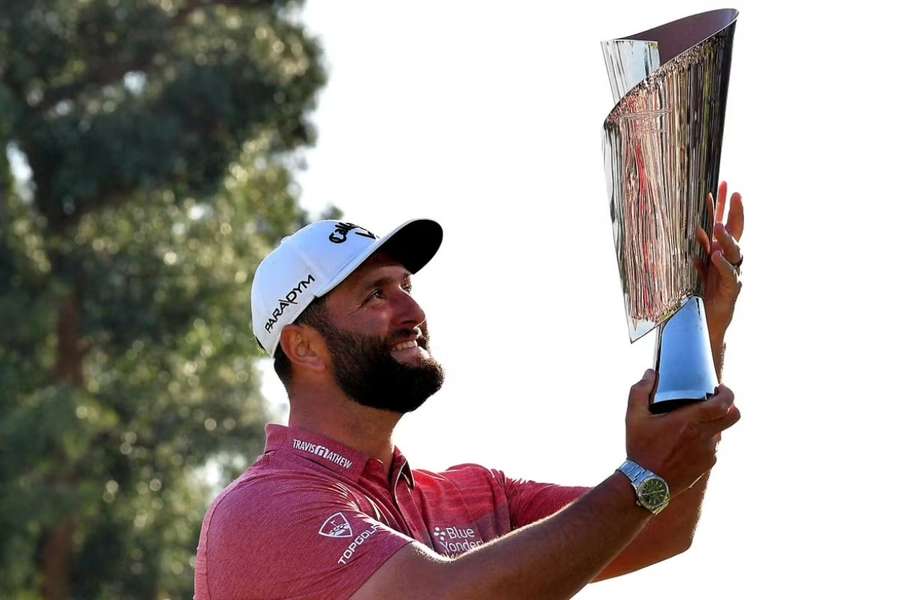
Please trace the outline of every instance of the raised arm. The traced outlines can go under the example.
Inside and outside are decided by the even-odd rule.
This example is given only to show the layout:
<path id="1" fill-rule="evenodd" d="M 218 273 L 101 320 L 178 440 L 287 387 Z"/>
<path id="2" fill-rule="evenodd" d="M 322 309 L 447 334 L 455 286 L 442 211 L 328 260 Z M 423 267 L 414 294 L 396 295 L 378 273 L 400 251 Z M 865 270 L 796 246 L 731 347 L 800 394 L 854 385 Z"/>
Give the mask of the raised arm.
<path id="1" fill-rule="evenodd" d="M 353 596 L 354 600 L 389 598 L 483 598 L 494 600 L 527 598 L 544 599 L 569 598 L 598 575 L 656 517 L 636 503 L 635 494 L 626 476 L 616 472 L 581 498 L 550 517 L 529 525 L 453 559 L 442 557 L 420 543 L 408 544 L 384 564 Z M 663 415 L 652 415 L 647 408 L 655 374 L 649 371 L 631 390 L 626 421 L 627 456 L 667 480 L 672 497 L 677 497 L 712 467 L 715 461 L 715 440 L 720 432 L 738 421 L 739 413 L 733 403 L 733 395 L 724 385 L 712 400 Z"/>
<path id="2" fill-rule="evenodd" d="M 740 267 L 743 257 L 739 244 L 744 230 L 744 207 L 740 193 L 732 193 L 726 217 L 727 183 L 721 182 L 715 201 L 710 193 L 707 197 L 708 211 L 715 216 L 712 243 L 702 230 L 698 230 L 698 240 L 710 257 L 710 266 L 706 268 L 699 264 L 704 281 L 704 301 L 712 351 L 717 378 L 721 381 L 725 350 L 725 334 L 733 316 L 736 303 L 741 290 Z M 709 477 L 708 472 L 688 490 L 673 500 L 669 507 L 649 524 L 617 558 L 598 576 L 597 580 L 618 576 L 650 565 L 685 551 L 692 543 Z"/>

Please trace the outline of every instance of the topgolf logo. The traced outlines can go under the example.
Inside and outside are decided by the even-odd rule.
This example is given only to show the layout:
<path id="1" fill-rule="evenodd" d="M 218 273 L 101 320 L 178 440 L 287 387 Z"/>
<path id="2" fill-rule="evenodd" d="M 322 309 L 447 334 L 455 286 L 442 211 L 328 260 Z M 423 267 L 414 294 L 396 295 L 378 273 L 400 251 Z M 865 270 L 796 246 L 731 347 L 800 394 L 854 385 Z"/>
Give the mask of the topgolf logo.
<path id="1" fill-rule="evenodd" d="M 335 538 L 348 538 L 352 536 L 352 530 L 350 525 L 343 513 L 338 512 L 328 517 L 319 529 L 319 534 L 326 537 Z"/>

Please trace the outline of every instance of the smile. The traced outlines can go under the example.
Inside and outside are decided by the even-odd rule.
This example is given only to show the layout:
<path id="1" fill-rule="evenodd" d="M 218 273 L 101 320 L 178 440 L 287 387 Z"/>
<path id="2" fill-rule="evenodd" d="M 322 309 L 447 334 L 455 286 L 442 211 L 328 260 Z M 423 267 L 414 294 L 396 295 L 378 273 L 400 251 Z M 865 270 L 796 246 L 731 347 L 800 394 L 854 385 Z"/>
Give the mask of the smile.
<path id="1" fill-rule="evenodd" d="M 419 344 L 414 340 L 407 341 L 401 342 L 391 347 L 391 351 L 399 351 L 408 349 L 417 348 Z"/>

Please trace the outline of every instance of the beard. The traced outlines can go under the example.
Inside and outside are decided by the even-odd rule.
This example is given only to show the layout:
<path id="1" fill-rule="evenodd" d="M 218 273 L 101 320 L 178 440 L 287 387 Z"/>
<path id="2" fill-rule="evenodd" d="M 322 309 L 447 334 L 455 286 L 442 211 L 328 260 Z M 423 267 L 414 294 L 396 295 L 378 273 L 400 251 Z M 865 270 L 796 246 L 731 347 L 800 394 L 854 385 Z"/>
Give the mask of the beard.
<path id="1" fill-rule="evenodd" d="M 340 330 L 330 324 L 317 323 L 316 327 L 324 337 L 332 357 L 336 382 L 346 395 L 361 405 L 402 414 L 416 410 L 443 385 L 444 376 L 442 366 L 430 356 L 414 366 L 398 362 L 391 354 L 390 346 L 401 340 L 415 336 L 415 331 L 408 329 L 396 332 L 391 339 L 351 333 Z M 429 339 L 425 324 L 421 326 L 422 337 L 417 341 L 427 352 Z"/>

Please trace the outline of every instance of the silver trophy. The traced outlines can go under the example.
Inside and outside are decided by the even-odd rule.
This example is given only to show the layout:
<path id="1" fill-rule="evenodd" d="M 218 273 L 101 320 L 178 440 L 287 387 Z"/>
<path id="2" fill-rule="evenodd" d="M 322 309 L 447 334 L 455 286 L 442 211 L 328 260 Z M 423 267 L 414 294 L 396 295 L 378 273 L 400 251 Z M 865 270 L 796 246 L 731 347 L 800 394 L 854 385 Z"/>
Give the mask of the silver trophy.
<path id="1" fill-rule="evenodd" d="M 695 234 L 699 225 L 712 240 L 713 215 L 707 209 L 706 196 L 717 187 L 736 10 L 724 9 L 693 15 L 628 37 L 603 43 L 604 57 L 616 105 L 604 122 L 604 156 L 615 244 L 631 342 L 659 327 L 656 352 L 657 386 L 650 405 L 653 412 L 664 412 L 690 402 L 706 399 L 715 392 L 717 384 L 702 298 L 702 280 L 694 261 L 709 261 Z"/>

